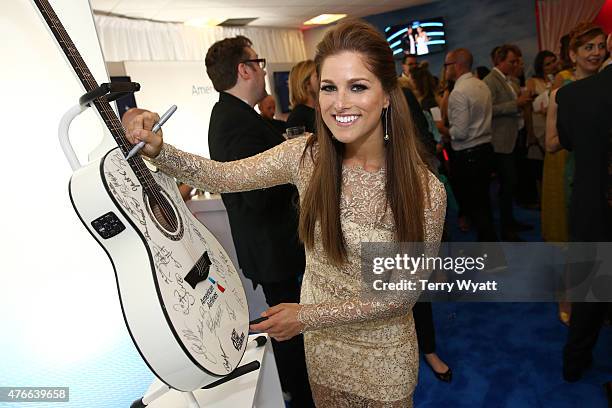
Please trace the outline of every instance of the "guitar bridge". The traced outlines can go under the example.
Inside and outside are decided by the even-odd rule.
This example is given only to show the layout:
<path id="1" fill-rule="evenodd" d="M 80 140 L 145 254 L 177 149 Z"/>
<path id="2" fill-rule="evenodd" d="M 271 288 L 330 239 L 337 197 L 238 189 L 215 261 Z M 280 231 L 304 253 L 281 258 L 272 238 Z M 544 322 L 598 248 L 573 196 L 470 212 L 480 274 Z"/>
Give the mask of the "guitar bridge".
<path id="1" fill-rule="evenodd" d="M 194 290 L 198 283 L 208 278 L 210 265 L 212 264 L 209 257 L 207 252 L 204 252 L 202 256 L 198 260 L 185 277 L 184 279 Z"/>

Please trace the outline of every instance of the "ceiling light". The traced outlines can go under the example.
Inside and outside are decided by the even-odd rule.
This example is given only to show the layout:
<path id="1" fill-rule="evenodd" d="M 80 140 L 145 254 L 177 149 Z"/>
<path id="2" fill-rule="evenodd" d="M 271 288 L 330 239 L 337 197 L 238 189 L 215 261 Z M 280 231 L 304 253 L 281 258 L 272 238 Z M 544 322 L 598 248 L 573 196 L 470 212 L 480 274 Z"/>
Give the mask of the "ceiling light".
<path id="1" fill-rule="evenodd" d="M 322 14 L 307 21 L 302 24 L 307 25 L 320 25 L 329 24 L 333 22 L 337 21 L 347 16 L 346 14 Z"/>
<path id="2" fill-rule="evenodd" d="M 191 19 L 184 22 L 185 25 L 197 27 L 211 27 L 216 26 L 222 22 L 224 21 L 224 19 L 210 18 L 194 18 L 196 19 Z"/>

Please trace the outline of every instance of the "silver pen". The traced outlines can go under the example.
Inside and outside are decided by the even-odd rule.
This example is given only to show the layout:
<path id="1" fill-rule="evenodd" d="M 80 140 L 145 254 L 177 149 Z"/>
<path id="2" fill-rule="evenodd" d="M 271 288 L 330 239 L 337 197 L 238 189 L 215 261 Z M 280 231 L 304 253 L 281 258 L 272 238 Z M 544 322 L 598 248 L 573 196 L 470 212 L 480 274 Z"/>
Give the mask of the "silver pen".
<path id="1" fill-rule="evenodd" d="M 163 124 L 172 116 L 177 109 L 177 105 L 172 105 L 161 117 L 159 121 L 154 125 L 151 131 L 154 133 L 158 132 Z M 128 160 L 135 155 L 138 151 L 144 147 L 145 143 L 146 142 L 142 141 L 137 144 L 131 149 L 125 159 Z"/>

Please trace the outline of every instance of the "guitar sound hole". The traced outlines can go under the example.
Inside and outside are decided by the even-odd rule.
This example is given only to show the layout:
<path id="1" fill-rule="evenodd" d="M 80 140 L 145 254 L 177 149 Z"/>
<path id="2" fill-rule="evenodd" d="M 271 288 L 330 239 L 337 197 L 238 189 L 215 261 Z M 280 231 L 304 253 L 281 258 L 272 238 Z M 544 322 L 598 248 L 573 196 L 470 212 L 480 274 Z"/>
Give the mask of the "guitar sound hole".
<path id="1" fill-rule="evenodd" d="M 174 212 L 172 207 L 162 196 L 163 203 L 159 203 L 156 198 L 150 199 L 151 210 L 155 218 L 160 225 L 169 232 L 173 233 L 178 230 L 178 224 L 175 212 Z M 165 207 L 162 209 L 162 205 Z"/>
<path id="2" fill-rule="evenodd" d="M 182 223 L 175 206 L 162 191 L 160 193 L 146 196 L 147 209 L 151 217 L 162 233 L 173 240 L 180 239 L 182 235 Z"/>

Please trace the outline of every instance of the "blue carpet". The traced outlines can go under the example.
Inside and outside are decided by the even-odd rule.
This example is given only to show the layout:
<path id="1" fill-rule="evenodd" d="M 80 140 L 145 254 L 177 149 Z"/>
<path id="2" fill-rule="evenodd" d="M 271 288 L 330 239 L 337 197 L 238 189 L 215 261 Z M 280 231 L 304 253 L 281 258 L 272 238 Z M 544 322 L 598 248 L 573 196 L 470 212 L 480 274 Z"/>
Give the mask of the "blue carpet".
<path id="1" fill-rule="evenodd" d="M 558 319 L 556 303 L 433 303 L 433 310 L 436 332 L 437 354 L 453 369 L 453 380 L 449 385 L 436 379 L 428 366 L 421 357 L 418 383 L 414 397 L 415 407 L 513 407 L 573 407 L 604 408 L 608 406 L 602 383 L 612 380 L 612 326 L 603 326 L 594 353 L 593 365 L 578 383 L 566 383 L 562 377 L 562 351 L 568 330 Z M 519 221 L 533 225 L 533 230 L 519 234 L 525 241 L 542 241 L 540 233 L 540 212 L 515 207 L 515 216 Z M 448 214 L 448 233 L 451 241 L 475 241 L 475 231 L 462 232 L 457 228 L 457 214 Z M 496 194 L 492 193 L 493 209 L 497 209 Z M 499 232 L 499 217 L 495 210 L 494 219 Z M 492 186 L 493 193 L 497 186 Z"/>
<path id="2" fill-rule="evenodd" d="M 561 353 L 568 329 L 558 321 L 556 304 L 546 303 L 434 303 L 433 308 L 436 327 L 437 353 L 453 369 L 453 381 L 449 384 L 438 381 L 424 361 L 420 361 L 419 380 L 414 399 L 415 407 L 606 407 L 607 403 L 602 384 L 612 380 L 612 327 L 603 327 L 594 354 L 593 368 L 587 371 L 581 381 L 572 384 L 564 382 L 561 375 Z"/>

